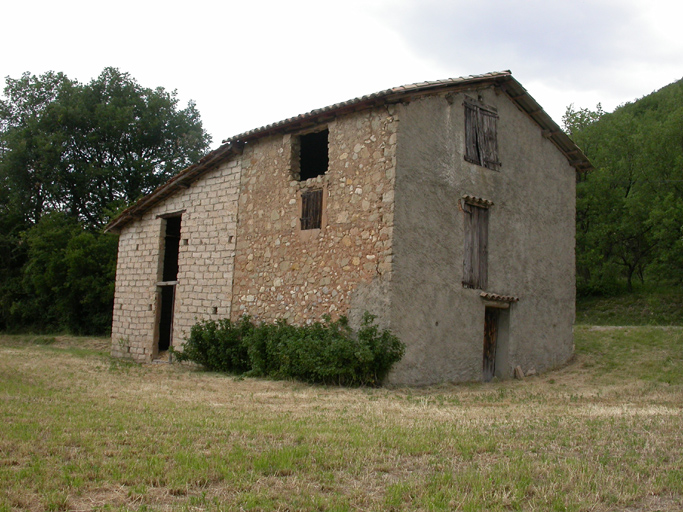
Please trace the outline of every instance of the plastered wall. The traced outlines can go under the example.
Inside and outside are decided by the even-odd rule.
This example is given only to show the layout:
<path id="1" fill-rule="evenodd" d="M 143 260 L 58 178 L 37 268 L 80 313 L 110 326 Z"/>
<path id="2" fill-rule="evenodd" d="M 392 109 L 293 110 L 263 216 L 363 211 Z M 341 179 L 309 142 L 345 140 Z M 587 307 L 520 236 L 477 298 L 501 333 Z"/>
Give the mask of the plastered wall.
<path id="1" fill-rule="evenodd" d="M 485 304 L 480 296 L 481 290 L 463 288 L 464 215 L 460 208 L 464 194 L 494 201 L 489 210 L 488 277 L 487 292 L 519 297 L 504 314 L 504 357 L 500 357 L 496 374 L 508 378 L 516 365 L 541 371 L 565 362 L 573 352 L 572 328 L 574 317 L 574 220 L 575 174 L 563 155 L 541 134 L 541 129 L 502 94 L 488 88 L 447 96 L 431 96 L 413 100 L 399 109 L 401 124 L 398 132 L 394 242 L 394 276 L 390 293 L 392 330 L 408 344 L 406 355 L 389 377 L 394 384 L 426 384 L 445 381 L 481 380 L 482 376 L 484 317 Z M 500 170 L 496 171 L 464 161 L 464 94 L 497 108 Z"/>

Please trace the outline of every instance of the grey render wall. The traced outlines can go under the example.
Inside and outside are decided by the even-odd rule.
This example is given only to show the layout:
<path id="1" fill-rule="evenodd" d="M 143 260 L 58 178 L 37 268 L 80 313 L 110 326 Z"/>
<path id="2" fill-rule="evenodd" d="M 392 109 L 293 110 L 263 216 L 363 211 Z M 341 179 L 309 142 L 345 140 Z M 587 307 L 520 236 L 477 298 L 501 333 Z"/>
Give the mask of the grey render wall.
<path id="1" fill-rule="evenodd" d="M 237 205 L 241 167 L 239 159 L 223 162 L 189 187 L 156 204 L 139 219 L 126 225 L 120 233 L 112 330 L 112 355 L 116 357 L 129 357 L 138 361 L 150 361 L 156 354 L 156 340 L 160 298 L 157 284 L 161 279 L 161 269 L 163 265 L 163 240 L 165 233 L 165 215 L 182 213 L 178 266 L 178 280 L 173 321 L 173 344 L 177 347 L 182 344 L 192 325 L 200 320 L 229 317 L 232 303 L 232 284 L 234 264 Z"/>
<path id="2" fill-rule="evenodd" d="M 541 371 L 565 362 L 573 352 L 575 171 L 553 144 L 542 136 L 541 129 L 505 96 L 489 88 L 446 96 L 428 96 L 403 104 L 397 113 L 400 120 L 397 144 L 394 244 L 394 277 L 390 288 L 391 328 L 407 345 L 406 355 L 388 378 L 392 384 L 427 384 L 445 381 L 481 380 L 482 370 L 485 304 L 480 296 L 481 291 L 462 287 L 464 242 L 463 235 L 464 215 L 460 209 L 460 201 L 465 194 L 494 201 L 489 214 L 488 292 L 519 297 L 504 315 L 501 327 L 507 340 L 504 357 L 498 360 L 497 375 L 508 378 L 516 365 Z M 464 100 L 465 94 L 497 108 L 500 172 L 464 161 Z"/>

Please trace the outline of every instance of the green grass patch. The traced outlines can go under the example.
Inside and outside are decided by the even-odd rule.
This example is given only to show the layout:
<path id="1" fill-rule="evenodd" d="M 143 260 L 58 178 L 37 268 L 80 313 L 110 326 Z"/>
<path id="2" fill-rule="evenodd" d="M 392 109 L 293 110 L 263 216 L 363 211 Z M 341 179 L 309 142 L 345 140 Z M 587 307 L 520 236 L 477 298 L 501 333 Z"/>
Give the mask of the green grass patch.
<path id="1" fill-rule="evenodd" d="M 646 289 L 627 294 L 609 297 L 578 297 L 576 305 L 576 320 L 578 324 L 595 325 L 683 325 L 683 289 L 672 289 L 650 290 Z"/>
<path id="2" fill-rule="evenodd" d="M 0 510 L 142 510 L 153 511 L 226 510 L 492 510 L 677 510 L 683 493 L 681 432 L 683 428 L 683 329 L 672 327 L 578 327 L 576 331 L 576 361 L 561 370 L 521 381 L 436 386 L 425 389 L 342 388 L 249 378 L 235 379 L 178 365 L 140 365 L 102 358 L 101 351 L 107 340 L 69 339 L 42 346 L 0 335 Z"/>
<path id="3" fill-rule="evenodd" d="M 628 382 L 635 379 L 660 382 L 677 385 L 683 385 L 683 327 L 672 326 L 620 327 L 603 328 L 594 326 L 576 326 L 575 331 L 576 354 L 585 356 L 583 363 L 584 367 L 591 368 L 594 378 L 609 378 L 623 382 Z"/>

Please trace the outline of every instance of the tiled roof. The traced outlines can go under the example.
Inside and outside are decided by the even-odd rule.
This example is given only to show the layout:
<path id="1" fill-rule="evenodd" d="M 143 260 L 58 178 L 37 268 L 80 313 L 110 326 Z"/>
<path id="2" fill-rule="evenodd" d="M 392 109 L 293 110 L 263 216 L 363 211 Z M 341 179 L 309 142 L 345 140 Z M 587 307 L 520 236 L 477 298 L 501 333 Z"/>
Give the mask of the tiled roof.
<path id="1" fill-rule="evenodd" d="M 427 94 L 444 90 L 453 90 L 468 89 L 478 84 L 496 85 L 524 112 L 541 127 L 543 136 L 549 139 L 578 171 L 588 171 L 593 168 L 584 154 L 530 95 L 522 85 L 513 78 L 510 70 L 456 78 L 410 84 L 388 89 L 318 109 L 290 118 L 245 132 L 224 140 L 221 146 L 208 154 L 197 163 L 183 170 L 164 184 L 125 210 L 109 223 L 105 230 L 116 232 L 131 220 L 138 217 L 155 204 L 182 188 L 185 188 L 202 174 L 231 155 L 241 152 L 245 143 L 272 133 L 299 130 L 325 121 L 342 114 L 378 105 L 399 102 L 413 95 Z"/>
<path id="2" fill-rule="evenodd" d="M 236 140 L 246 140 L 264 135 L 266 133 L 296 125 L 309 120 L 316 120 L 321 116 L 332 113 L 336 115 L 347 110 L 355 110 L 366 107 L 374 103 L 380 104 L 394 101 L 398 101 L 406 95 L 414 93 L 424 93 L 436 90 L 455 87 L 462 85 L 469 87 L 479 82 L 485 82 L 506 77 L 511 77 L 511 71 L 493 72 L 484 74 L 404 85 L 384 90 L 318 109 L 290 118 L 258 128 L 240 134 L 223 141 L 224 143 Z"/>

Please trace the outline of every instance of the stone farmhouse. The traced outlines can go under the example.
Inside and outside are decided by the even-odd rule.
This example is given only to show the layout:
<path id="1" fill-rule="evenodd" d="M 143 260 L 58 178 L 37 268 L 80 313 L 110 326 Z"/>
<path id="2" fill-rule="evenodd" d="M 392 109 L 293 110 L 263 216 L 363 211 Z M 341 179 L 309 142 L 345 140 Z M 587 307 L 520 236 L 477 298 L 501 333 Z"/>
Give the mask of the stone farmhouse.
<path id="1" fill-rule="evenodd" d="M 390 385 L 414 385 L 511 377 L 515 369 L 543 371 L 566 362 L 572 354 L 575 289 L 574 237 L 576 172 L 590 170 L 590 162 L 511 74 L 507 71 L 403 86 L 347 101 L 237 135 L 120 214 L 106 229 L 120 234 L 112 335 L 112 355 L 151 362 L 171 346 L 180 348 L 197 320 L 241 317 L 244 313 L 264 322 L 284 318 L 295 324 L 320 319 L 323 314 L 346 315 L 355 326 L 366 309 L 407 344 L 406 354 L 387 377 Z"/>

